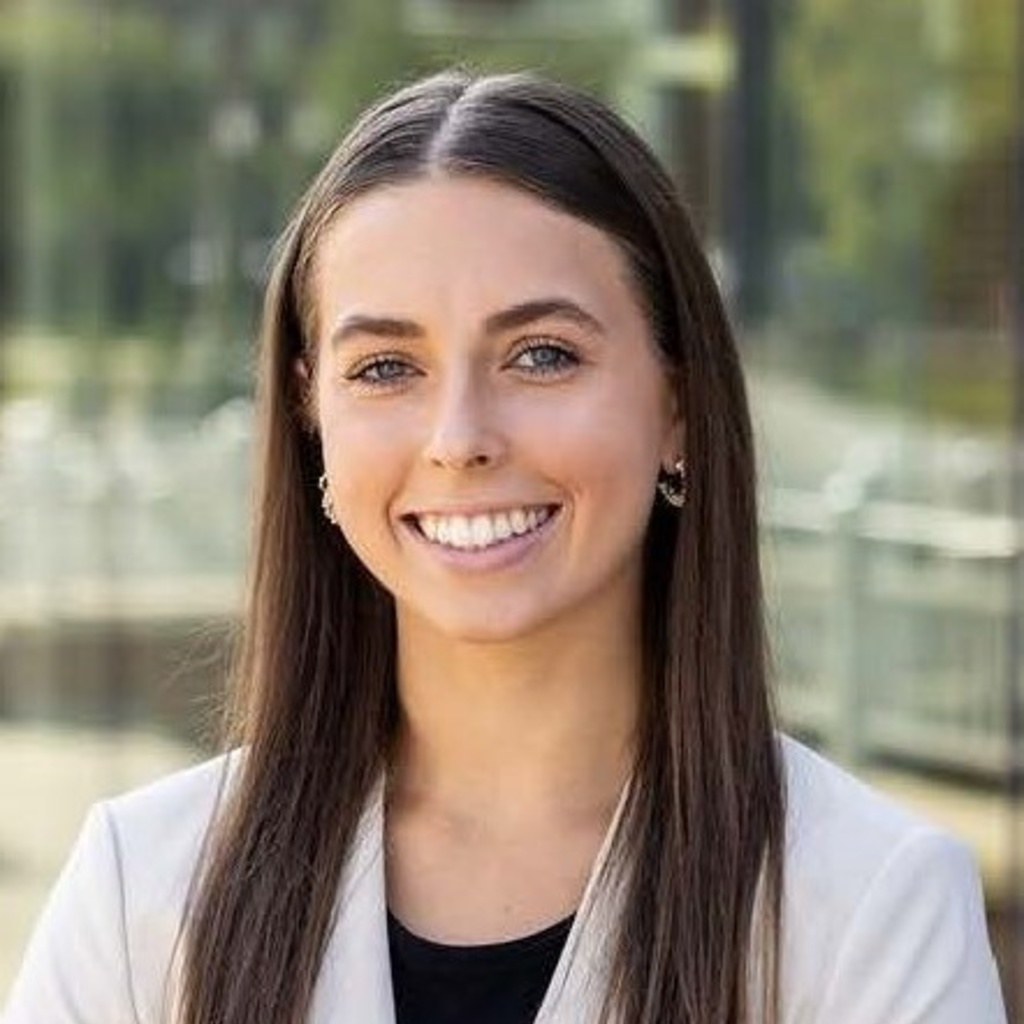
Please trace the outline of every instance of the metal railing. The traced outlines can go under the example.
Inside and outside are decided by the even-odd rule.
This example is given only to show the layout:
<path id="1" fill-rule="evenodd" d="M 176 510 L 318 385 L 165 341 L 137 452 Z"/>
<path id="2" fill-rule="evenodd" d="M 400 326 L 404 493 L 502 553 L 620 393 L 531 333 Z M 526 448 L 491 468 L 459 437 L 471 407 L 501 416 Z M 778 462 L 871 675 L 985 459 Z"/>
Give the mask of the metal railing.
<path id="1" fill-rule="evenodd" d="M 1010 770 L 1013 756 L 1006 720 L 1010 622 L 1019 611 L 1011 602 L 1011 573 L 1019 542 L 1013 519 L 866 499 L 863 490 L 853 485 L 817 494 L 777 491 L 770 495 L 763 516 L 766 576 L 776 644 L 779 699 L 783 718 L 794 727 L 810 731 L 848 764 L 884 758 L 998 779 Z"/>

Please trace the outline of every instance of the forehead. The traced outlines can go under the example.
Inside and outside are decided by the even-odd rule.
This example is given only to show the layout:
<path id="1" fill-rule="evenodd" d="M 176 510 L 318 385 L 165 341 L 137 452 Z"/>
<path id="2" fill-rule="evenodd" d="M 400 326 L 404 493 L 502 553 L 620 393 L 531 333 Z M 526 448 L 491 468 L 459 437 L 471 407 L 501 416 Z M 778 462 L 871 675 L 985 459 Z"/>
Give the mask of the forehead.
<path id="1" fill-rule="evenodd" d="M 448 312 L 495 309 L 536 295 L 562 293 L 609 316 L 625 303 L 631 316 L 640 312 L 621 247 L 603 231 L 542 201 L 524 190 L 492 180 L 465 176 L 443 176 L 375 189 L 345 207 L 324 232 L 315 255 L 313 294 L 321 325 L 352 303 L 382 312 L 397 312 L 426 303 Z"/>

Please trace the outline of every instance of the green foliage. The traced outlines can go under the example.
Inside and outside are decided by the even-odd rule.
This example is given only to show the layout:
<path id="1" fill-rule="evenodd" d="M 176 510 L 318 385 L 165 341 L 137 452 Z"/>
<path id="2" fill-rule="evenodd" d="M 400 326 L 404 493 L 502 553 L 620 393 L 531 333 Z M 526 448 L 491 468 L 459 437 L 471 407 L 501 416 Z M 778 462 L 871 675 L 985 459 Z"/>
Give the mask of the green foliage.
<path id="1" fill-rule="evenodd" d="M 800 286 L 788 316 L 793 350 L 799 352 L 805 369 L 829 385 L 864 397 L 913 407 L 919 414 L 991 427 L 1006 426 L 1010 394 L 1006 373 L 1007 354 L 999 344 L 1009 283 L 1011 181 L 1016 154 L 1013 98 L 1015 15 L 1014 0 L 895 0 L 866 4 L 857 0 L 794 0 L 780 55 L 786 106 L 793 114 L 799 146 L 794 155 L 811 204 L 798 245 L 790 245 L 789 270 Z M 916 336 L 915 345 L 895 353 L 879 342 L 881 323 Z"/>
<path id="2" fill-rule="evenodd" d="M 82 8 L 66 7 L 30 25 L 23 21 L 5 22 L 0 51 L 4 76 L 13 82 L 12 130 L 1 157 L 21 193 L 24 215 L 14 236 L 3 239 L 5 251 L 15 251 L 16 263 L 43 277 L 43 294 L 20 312 L 33 320 L 43 315 L 52 326 L 85 331 L 120 324 L 134 328 L 151 316 L 156 323 L 173 303 L 164 284 L 166 254 L 187 233 L 192 192 L 188 151 L 195 152 L 204 84 L 194 67 L 168 42 L 157 19 L 135 13 L 114 19 L 103 32 Z"/>
<path id="3" fill-rule="evenodd" d="M 914 300 L 912 272 L 929 195 L 929 181 L 923 169 L 927 159 L 914 135 L 936 71 L 924 44 L 923 6 L 920 0 L 888 0 L 865 9 L 862 0 L 798 0 L 782 50 L 783 81 L 801 124 L 808 163 L 807 181 L 818 210 L 824 243 L 822 254 L 834 273 L 858 278 L 867 283 L 880 311 L 906 312 Z"/>
<path id="4" fill-rule="evenodd" d="M 90 403 L 117 374 L 116 362 L 142 342 L 161 355 L 141 362 L 159 372 L 165 394 L 178 376 L 182 394 L 205 380 L 204 404 L 250 386 L 246 376 L 265 259 L 273 238 L 309 176 L 363 106 L 395 84 L 454 62 L 486 70 L 539 67 L 608 93 L 624 48 L 596 30 L 584 30 L 555 46 L 541 31 L 420 33 L 410 27 L 406 0 L 308 0 L 205 4 L 195 0 L 35 0 L 30 4 L 0 3 L 0 101 L 6 130 L 0 137 L 0 163 L 16 194 L 0 216 L 0 269 L 11 269 L 0 297 L 0 315 L 10 334 L 55 338 L 46 351 L 60 351 L 60 338 L 70 339 Z"/>
<path id="5" fill-rule="evenodd" d="M 1020 132 L 1020 125 L 1015 119 L 1014 89 L 1017 71 L 1015 50 L 1019 33 L 1016 20 L 1024 15 L 1011 0 L 990 0 L 970 5 L 970 14 L 962 19 L 962 43 L 950 64 L 963 89 L 965 144 L 969 150 L 985 149 Z"/>
<path id="6" fill-rule="evenodd" d="M 329 29 L 330 41 L 320 48 L 308 63 L 303 85 L 309 96 L 331 112 L 335 140 L 362 109 L 387 90 L 422 75 L 455 66 L 489 74 L 526 69 L 549 73 L 609 96 L 627 50 L 620 37 L 599 25 L 556 41 L 536 27 L 527 24 L 516 31 L 484 31 L 479 27 L 486 19 L 457 31 L 445 23 L 439 30 L 419 34 L 403 22 L 403 12 L 409 5 L 403 0 L 348 0 L 335 6 Z"/>

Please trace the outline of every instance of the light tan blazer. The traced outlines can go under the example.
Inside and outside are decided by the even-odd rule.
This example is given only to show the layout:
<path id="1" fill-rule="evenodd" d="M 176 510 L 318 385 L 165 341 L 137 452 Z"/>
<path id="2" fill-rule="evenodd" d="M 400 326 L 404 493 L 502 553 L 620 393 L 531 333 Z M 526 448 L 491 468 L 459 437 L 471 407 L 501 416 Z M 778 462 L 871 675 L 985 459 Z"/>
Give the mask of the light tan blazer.
<path id="1" fill-rule="evenodd" d="M 902 810 L 796 742 L 782 738 L 788 784 L 786 867 L 782 961 L 782 1024 L 1004 1024 L 1005 1016 L 987 934 L 980 888 L 972 859 L 960 842 Z M 165 1024 L 176 1000 L 179 977 L 175 945 L 200 851 L 230 759 L 220 758 L 94 807 L 37 926 L 3 1019 L 4 1024 Z M 383 843 L 383 795 L 380 787 L 367 808 L 339 891 L 337 916 L 314 997 L 309 1024 L 395 1024 L 387 937 Z M 591 873 L 580 908 L 536 1020 L 540 1024 L 595 1024 L 601 1000 L 620 897 L 602 873 L 623 804 L 622 800 Z"/>

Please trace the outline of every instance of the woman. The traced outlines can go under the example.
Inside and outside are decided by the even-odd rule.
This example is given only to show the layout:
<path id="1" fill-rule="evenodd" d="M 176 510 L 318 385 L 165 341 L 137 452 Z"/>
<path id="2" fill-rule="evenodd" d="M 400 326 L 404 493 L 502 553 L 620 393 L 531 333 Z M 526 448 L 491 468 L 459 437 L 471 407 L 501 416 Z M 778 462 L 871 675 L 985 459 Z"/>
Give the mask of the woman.
<path id="1" fill-rule="evenodd" d="M 261 475 L 250 600 L 238 672 L 232 754 L 95 809 L 36 933 L 9 1010 L 8 1024 L 339 1022 L 542 1021 L 653 1024 L 1000 1022 L 1003 1018 L 974 869 L 962 848 L 774 731 L 767 694 L 750 424 L 738 361 L 713 278 L 667 177 L 640 140 L 596 100 L 534 77 L 440 75 L 393 94 L 363 116 L 309 189 L 280 245 L 266 301 L 260 383 Z"/>

